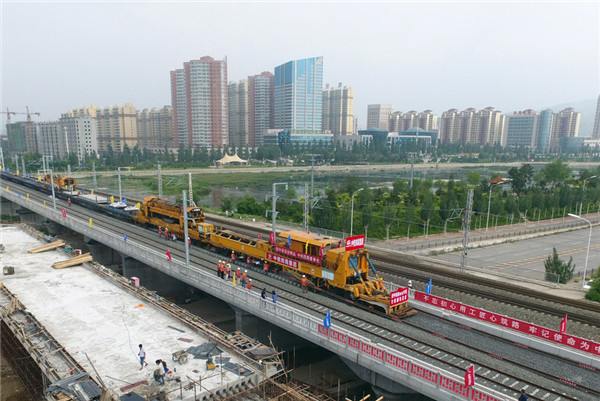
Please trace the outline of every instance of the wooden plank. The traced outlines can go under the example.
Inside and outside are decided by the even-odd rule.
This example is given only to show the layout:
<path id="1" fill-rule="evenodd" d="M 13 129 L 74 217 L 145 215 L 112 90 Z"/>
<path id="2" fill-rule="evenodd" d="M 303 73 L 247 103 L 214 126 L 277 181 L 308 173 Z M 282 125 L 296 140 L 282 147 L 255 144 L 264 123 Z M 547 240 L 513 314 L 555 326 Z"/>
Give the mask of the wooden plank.
<path id="1" fill-rule="evenodd" d="M 87 254 L 83 256 L 79 256 L 66 261 L 57 262 L 52 265 L 56 269 L 60 269 L 73 266 L 82 264 L 93 260 L 93 257 L 89 254 Z"/>
<path id="2" fill-rule="evenodd" d="M 28 250 L 28 253 L 34 254 L 54 249 L 65 245 L 64 241 L 60 240 L 47 244 Z"/>

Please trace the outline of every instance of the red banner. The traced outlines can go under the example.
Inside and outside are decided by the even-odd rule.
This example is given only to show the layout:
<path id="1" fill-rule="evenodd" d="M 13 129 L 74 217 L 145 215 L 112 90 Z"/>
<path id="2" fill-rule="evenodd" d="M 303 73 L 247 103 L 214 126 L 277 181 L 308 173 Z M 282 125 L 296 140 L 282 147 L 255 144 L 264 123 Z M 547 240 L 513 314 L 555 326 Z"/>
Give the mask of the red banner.
<path id="1" fill-rule="evenodd" d="M 274 249 L 277 253 L 290 257 L 318 265 L 321 265 L 322 262 L 320 258 L 315 256 L 295 251 L 288 248 L 279 246 L 275 246 Z"/>
<path id="2" fill-rule="evenodd" d="M 560 333 L 564 333 L 566 331 L 567 323 L 567 315 L 565 315 L 565 316 L 561 322 L 560 327 Z"/>
<path id="3" fill-rule="evenodd" d="M 271 245 L 275 244 L 275 235 L 272 231 L 269 235 L 269 237 Z"/>
<path id="4" fill-rule="evenodd" d="M 465 374 L 464 381 L 464 386 L 467 387 L 474 386 L 475 383 L 474 367 L 472 364 L 467 370 Z"/>
<path id="5" fill-rule="evenodd" d="M 410 288 L 407 287 L 403 288 L 398 288 L 397 290 L 390 293 L 390 307 L 396 306 L 396 305 L 408 302 L 409 294 L 409 289 Z"/>
<path id="6" fill-rule="evenodd" d="M 297 269 L 299 268 L 299 262 L 295 260 L 287 258 L 283 256 L 278 255 L 267 252 L 266 256 L 267 260 L 275 262 L 292 268 Z"/>
<path id="7" fill-rule="evenodd" d="M 566 334 L 540 326 L 476 308 L 464 304 L 428 294 L 419 291 L 415 291 L 415 300 L 459 313 L 479 320 L 483 320 L 500 326 L 514 330 L 553 342 L 562 344 L 566 346 L 596 355 L 600 355 L 600 343 Z"/>
<path id="8" fill-rule="evenodd" d="M 346 251 L 350 251 L 352 250 L 364 248 L 365 240 L 365 236 L 363 235 L 358 235 L 360 236 L 347 237 L 345 241 L 345 245 Z"/>

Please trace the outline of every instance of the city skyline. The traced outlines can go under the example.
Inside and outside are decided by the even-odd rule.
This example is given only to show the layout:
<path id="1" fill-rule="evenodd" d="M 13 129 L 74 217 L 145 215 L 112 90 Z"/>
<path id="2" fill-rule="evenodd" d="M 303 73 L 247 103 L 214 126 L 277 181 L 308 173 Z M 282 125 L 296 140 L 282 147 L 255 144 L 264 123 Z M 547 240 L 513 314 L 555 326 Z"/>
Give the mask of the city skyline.
<path id="1" fill-rule="evenodd" d="M 586 2 L 562 3 L 368 3 L 226 3 L 222 4 L 208 3 L 24 3 L 2 2 L 2 110 L 24 112 L 26 106 L 42 115 L 34 121 L 54 120 L 67 110 L 94 103 L 101 107 L 132 102 L 139 109 L 171 105 L 169 71 L 179 68 L 183 62 L 208 55 L 218 59 L 228 57 L 228 81 L 236 81 L 267 71 L 290 60 L 323 55 L 324 63 L 323 85 L 341 82 L 354 89 L 355 111 L 359 127 L 366 127 L 367 104 L 393 104 L 395 111 L 432 110 L 439 115 L 447 109 L 483 108 L 492 106 L 504 113 L 528 109 L 538 110 L 555 105 L 597 98 L 599 91 L 598 34 L 599 4 Z M 14 122 L 25 116 L 15 116 Z M 2 115 L 3 127 L 7 116 Z"/>

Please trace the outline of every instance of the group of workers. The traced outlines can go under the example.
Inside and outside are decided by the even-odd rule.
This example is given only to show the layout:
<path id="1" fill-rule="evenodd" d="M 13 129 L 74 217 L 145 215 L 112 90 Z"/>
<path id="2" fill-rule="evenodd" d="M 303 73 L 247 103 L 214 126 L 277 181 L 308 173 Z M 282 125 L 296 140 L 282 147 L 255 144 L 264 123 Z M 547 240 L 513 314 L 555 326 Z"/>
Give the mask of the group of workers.
<path id="1" fill-rule="evenodd" d="M 162 227 L 158 227 L 158 234 L 159 238 L 163 238 L 163 237 L 167 240 L 177 241 L 177 238 L 175 234 L 170 232 L 166 226 L 163 231 Z M 191 239 L 188 235 L 188 245 L 192 246 L 191 245 Z"/>
<path id="2" fill-rule="evenodd" d="M 233 273 L 234 276 L 234 285 L 240 283 L 242 288 L 245 288 L 252 291 L 252 279 L 248 278 L 248 270 L 241 271 L 239 267 L 237 269 L 234 274 L 231 270 L 231 264 L 223 260 L 219 260 L 217 264 L 217 276 L 225 280 L 228 280 Z"/>

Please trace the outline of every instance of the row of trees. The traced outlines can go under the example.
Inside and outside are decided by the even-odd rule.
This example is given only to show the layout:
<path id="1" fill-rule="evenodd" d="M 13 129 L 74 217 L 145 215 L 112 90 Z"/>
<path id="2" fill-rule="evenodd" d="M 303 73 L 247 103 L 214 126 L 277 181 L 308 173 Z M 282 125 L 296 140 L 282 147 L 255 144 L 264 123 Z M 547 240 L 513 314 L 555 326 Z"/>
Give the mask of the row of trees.
<path id="1" fill-rule="evenodd" d="M 484 227 L 488 224 L 487 215 L 488 205 L 490 212 L 490 225 L 555 218 L 571 213 L 598 211 L 600 206 L 600 186 L 597 178 L 589 179 L 595 175 L 600 178 L 600 167 L 593 171 L 583 170 L 578 178 L 571 178 L 571 168 L 558 159 L 535 173 L 531 164 L 509 170 L 510 183 L 491 186 L 488 178 L 481 179 L 478 172 L 470 172 L 467 181 L 443 180 L 414 180 L 412 187 L 404 180 L 395 180 L 391 189 L 384 187 L 371 189 L 358 179 L 349 176 L 338 188 L 328 188 L 321 191 L 317 204 L 310 217 L 310 225 L 341 232 L 350 232 L 351 194 L 360 188 L 365 188 L 356 194 L 354 205 L 354 233 L 368 233 L 370 238 L 400 237 L 443 232 L 447 230 L 461 230 L 468 189 L 474 188 L 472 228 Z M 265 216 L 265 211 L 271 208 L 271 201 L 259 202 L 248 195 L 238 200 L 227 198 L 223 200 L 223 210 L 231 210 L 235 204 L 238 213 Z M 277 201 L 278 218 L 299 223 L 303 220 L 303 199 L 296 200 L 293 193 Z M 586 180 L 585 192 L 582 184 Z"/>
<path id="2" fill-rule="evenodd" d="M 307 155 L 318 154 L 317 161 L 337 164 L 374 163 L 406 163 L 413 159 L 415 163 L 423 162 L 420 157 L 426 156 L 434 161 L 471 162 L 505 162 L 535 160 L 546 160 L 550 157 L 557 157 L 546 154 L 534 154 L 527 148 L 508 148 L 497 145 L 490 145 L 443 143 L 432 146 L 422 141 L 415 141 L 388 147 L 385 141 L 374 141 L 368 144 L 354 142 L 351 146 L 337 143 L 285 144 L 278 146 L 263 146 L 256 148 L 242 147 L 238 148 L 232 147 L 218 148 L 192 147 L 180 145 L 176 153 L 166 148 L 158 152 L 153 152 L 146 148 L 124 146 L 122 152 L 114 151 L 111 146 L 98 154 L 88 155 L 81 160 L 73 153 L 62 159 L 54 158 L 51 165 L 58 170 L 66 170 L 68 164 L 73 168 L 91 170 L 93 162 L 98 170 L 109 170 L 117 167 L 131 166 L 143 169 L 152 169 L 159 163 L 165 168 L 209 167 L 226 154 L 238 153 L 240 157 L 253 163 L 261 163 L 266 160 L 292 159 L 297 164 L 308 164 L 310 159 Z M 28 153 L 24 155 L 28 170 L 34 170 L 41 167 L 41 154 Z M 600 160 L 600 150 L 588 148 L 580 154 L 570 157 L 578 159 L 584 157 L 588 160 Z"/>

